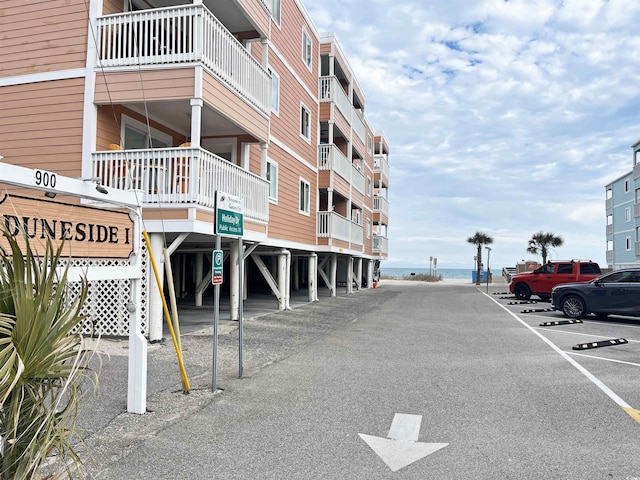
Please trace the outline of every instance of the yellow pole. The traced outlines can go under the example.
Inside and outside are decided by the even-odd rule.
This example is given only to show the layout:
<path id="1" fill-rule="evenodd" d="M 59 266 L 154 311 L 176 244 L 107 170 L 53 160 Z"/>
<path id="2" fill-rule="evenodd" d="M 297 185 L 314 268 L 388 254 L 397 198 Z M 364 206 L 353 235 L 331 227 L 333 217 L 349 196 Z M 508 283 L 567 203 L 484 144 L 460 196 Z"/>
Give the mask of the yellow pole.
<path id="1" fill-rule="evenodd" d="M 159 275 L 154 257 L 152 252 L 148 235 L 146 231 L 142 231 L 147 248 L 157 284 L 161 297 L 164 311 L 172 338 L 172 339 L 177 356 L 181 374 L 182 381 L 183 393 L 189 393 L 190 387 L 183 360 L 182 353 L 178 345 L 171 320 L 165 297 L 163 292 L 162 283 Z"/>

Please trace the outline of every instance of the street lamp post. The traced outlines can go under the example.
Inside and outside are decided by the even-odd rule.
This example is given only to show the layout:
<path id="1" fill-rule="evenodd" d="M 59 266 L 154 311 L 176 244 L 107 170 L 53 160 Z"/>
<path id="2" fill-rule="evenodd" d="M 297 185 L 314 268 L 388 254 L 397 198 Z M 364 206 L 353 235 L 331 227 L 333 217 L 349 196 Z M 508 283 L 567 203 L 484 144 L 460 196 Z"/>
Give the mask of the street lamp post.
<path id="1" fill-rule="evenodd" d="M 487 251 L 487 269 L 486 288 L 486 292 L 488 293 L 489 282 L 490 262 L 490 256 L 491 248 L 487 246 L 485 246 L 485 248 Z"/>

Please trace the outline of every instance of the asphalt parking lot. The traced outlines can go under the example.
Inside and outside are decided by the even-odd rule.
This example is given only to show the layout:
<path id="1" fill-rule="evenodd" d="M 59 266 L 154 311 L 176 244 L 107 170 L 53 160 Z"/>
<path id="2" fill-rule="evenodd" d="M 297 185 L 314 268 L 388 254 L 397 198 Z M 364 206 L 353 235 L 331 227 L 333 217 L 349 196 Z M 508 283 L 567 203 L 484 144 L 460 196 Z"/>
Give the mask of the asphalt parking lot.
<path id="1" fill-rule="evenodd" d="M 553 310 L 549 302 L 545 302 L 533 297 L 528 301 L 518 300 L 506 289 L 495 289 L 488 291 L 489 296 L 520 322 L 528 327 L 531 332 L 543 340 L 579 370 L 640 424 L 640 335 L 640 318 L 611 315 L 605 319 L 599 319 L 591 315 L 578 321 L 565 317 L 562 312 Z"/>

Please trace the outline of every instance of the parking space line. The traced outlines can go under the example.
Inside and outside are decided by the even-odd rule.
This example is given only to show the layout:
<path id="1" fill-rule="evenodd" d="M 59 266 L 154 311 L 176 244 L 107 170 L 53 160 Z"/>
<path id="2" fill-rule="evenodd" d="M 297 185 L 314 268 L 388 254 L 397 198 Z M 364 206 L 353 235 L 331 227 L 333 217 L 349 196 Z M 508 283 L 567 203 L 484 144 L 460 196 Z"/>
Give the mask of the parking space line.
<path id="1" fill-rule="evenodd" d="M 538 330 L 550 332 L 555 332 L 562 333 L 570 335 L 578 335 L 588 337 L 602 338 L 604 336 L 602 335 L 597 335 L 570 331 L 557 329 L 547 328 L 542 328 L 532 327 L 533 329 Z M 628 340 L 629 343 L 640 343 L 640 340 Z"/>
<path id="2" fill-rule="evenodd" d="M 620 363 L 628 365 L 640 367 L 640 363 L 636 363 L 619 360 L 610 358 L 595 356 L 596 355 L 591 355 L 567 351 L 563 352 L 569 355 L 581 356 L 598 360 L 609 361 L 609 362 Z"/>
<path id="3" fill-rule="evenodd" d="M 493 298 L 485 292 L 480 292 L 489 298 L 501 308 L 507 312 L 519 322 L 542 340 L 586 377 L 621 408 L 638 423 L 640 423 L 640 410 L 636 410 L 620 397 L 601 381 L 569 355 L 563 351 L 547 338 L 520 318 L 509 309 Z"/>

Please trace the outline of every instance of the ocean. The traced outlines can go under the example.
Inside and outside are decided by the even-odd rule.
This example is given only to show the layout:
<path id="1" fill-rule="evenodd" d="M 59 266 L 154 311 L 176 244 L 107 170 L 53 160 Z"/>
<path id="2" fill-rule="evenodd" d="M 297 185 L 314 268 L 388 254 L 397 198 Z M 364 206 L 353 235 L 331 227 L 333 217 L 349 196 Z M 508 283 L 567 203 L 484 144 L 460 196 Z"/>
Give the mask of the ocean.
<path id="1" fill-rule="evenodd" d="M 411 273 L 429 275 L 428 273 L 440 275 L 444 279 L 467 279 L 472 280 L 472 275 L 473 269 L 445 268 L 438 268 L 435 272 L 432 268 L 431 273 L 429 268 L 397 268 L 385 267 L 382 265 L 380 269 L 381 275 L 384 276 L 396 278 L 402 278 L 410 276 Z M 493 274 L 500 274 L 502 269 L 498 270 L 491 268 Z"/>

